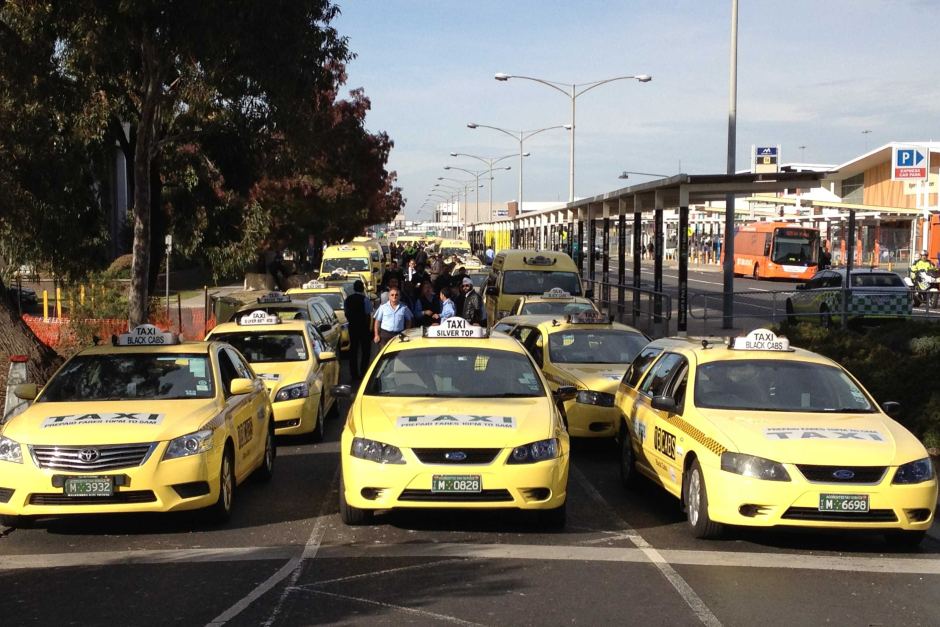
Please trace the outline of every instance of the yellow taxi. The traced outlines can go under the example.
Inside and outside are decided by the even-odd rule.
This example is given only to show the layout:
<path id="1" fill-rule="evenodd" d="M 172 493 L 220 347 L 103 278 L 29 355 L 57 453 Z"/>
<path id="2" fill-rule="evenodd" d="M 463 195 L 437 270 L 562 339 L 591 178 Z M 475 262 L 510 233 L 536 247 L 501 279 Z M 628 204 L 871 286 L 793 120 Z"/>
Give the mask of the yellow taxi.
<path id="1" fill-rule="evenodd" d="M 492 325 L 509 314 L 520 297 L 527 295 L 540 295 L 557 287 L 575 296 L 580 296 L 584 294 L 578 268 L 568 255 L 561 252 L 542 250 L 522 250 L 513 249 L 499 251 L 495 256 L 484 290 L 487 318 Z"/>
<path id="2" fill-rule="evenodd" d="M 640 352 L 625 376 L 615 400 L 622 417 L 620 437 L 620 471 L 626 485 L 637 472 L 653 480 L 682 501 L 692 535 L 703 538 L 719 535 L 724 525 L 816 527 L 879 530 L 890 542 L 903 546 L 917 545 L 933 523 L 938 489 L 934 469 L 923 444 L 891 417 L 900 407 L 894 402 L 877 403 L 849 372 L 833 361 L 812 352 L 790 347 L 788 341 L 763 328 L 733 340 L 680 338 L 657 339 Z"/>
<path id="3" fill-rule="evenodd" d="M 334 311 L 326 299 L 317 295 L 296 295 L 292 296 L 281 292 L 271 292 L 258 298 L 257 303 L 244 305 L 238 308 L 232 318 L 235 319 L 257 311 L 276 316 L 282 320 L 300 320 L 312 322 L 330 347 L 334 351 L 342 345 L 342 336 L 343 327 Z"/>
<path id="4" fill-rule="evenodd" d="M 320 277 L 336 275 L 354 279 L 358 278 L 363 281 L 367 291 L 372 292 L 376 291 L 381 278 L 381 262 L 373 262 L 373 250 L 363 244 L 354 243 L 329 246 L 324 250 L 320 270 Z"/>
<path id="5" fill-rule="evenodd" d="M 24 412 L 10 419 L 0 431 L 0 514 L 6 526 L 27 526 L 33 517 L 126 512 L 165 512 L 207 508 L 213 519 L 223 522 L 231 514 L 236 486 L 256 471 L 264 480 L 271 477 L 275 455 L 271 402 L 249 365 L 233 347 L 221 342 L 179 342 L 177 337 L 145 324 L 113 339 L 113 345 L 87 348 L 65 362 L 41 390 L 34 383 L 16 386 L 15 395 L 32 402 Z"/>
<path id="6" fill-rule="evenodd" d="M 509 333 L 521 342 L 539 366 L 553 390 L 563 386 L 575 386 L 577 395 L 564 403 L 565 417 L 568 431 L 571 436 L 600 438 L 616 436 L 620 427 L 620 414 L 615 405 L 615 395 L 625 372 L 642 348 L 649 343 L 649 338 L 633 327 L 611 322 L 607 316 L 592 310 L 564 317 L 538 316 L 517 316 L 502 319 L 501 324 L 511 320 L 515 325 Z"/>
<path id="7" fill-rule="evenodd" d="M 521 315 L 544 315 L 565 316 L 569 314 L 577 314 L 587 311 L 600 312 L 592 300 L 582 296 L 575 296 L 560 288 L 556 287 L 539 295 L 524 295 L 520 297 L 510 311 L 510 316 Z"/>
<path id="8" fill-rule="evenodd" d="M 479 258 L 473 254 L 468 240 L 452 239 L 442 239 L 438 245 L 441 256 L 445 263 L 454 263 L 455 267 L 463 267 L 470 271 L 478 271 L 484 266 Z"/>
<path id="9" fill-rule="evenodd" d="M 562 388 L 553 396 L 541 374 L 519 343 L 502 333 L 491 334 L 461 318 L 451 318 L 438 325 L 409 331 L 389 341 L 374 361 L 353 399 L 341 439 L 341 483 L 339 493 L 340 513 L 345 524 L 363 524 L 372 519 L 374 511 L 401 508 L 457 508 L 480 509 L 510 508 L 538 511 L 543 523 L 557 528 L 565 525 L 570 442 L 555 401 L 574 394 L 574 388 Z M 350 386 L 338 386 L 337 394 L 351 395 Z"/>
<path id="10" fill-rule="evenodd" d="M 329 285 L 318 280 L 312 280 L 297 288 L 291 288 L 286 291 L 287 296 L 300 298 L 319 297 L 332 309 L 340 327 L 339 351 L 348 351 L 350 344 L 349 331 L 344 309 L 345 300 L 348 294 L 341 285 Z"/>
<path id="11" fill-rule="evenodd" d="M 325 418 L 336 412 L 336 400 L 331 391 L 339 379 L 339 366 L 335 353 L 313 324 L 302 320 L 284 321 L 262 310 L 258 310 L 237 317 L 236 321 L 218 325 L 207 335 L 207 340 L 217 340 L 229 343 L 241 352 L 267 387 L 273 405 L 275 434 L 280 435 L 310 434 L 315 441 L 323 440 Z"/>

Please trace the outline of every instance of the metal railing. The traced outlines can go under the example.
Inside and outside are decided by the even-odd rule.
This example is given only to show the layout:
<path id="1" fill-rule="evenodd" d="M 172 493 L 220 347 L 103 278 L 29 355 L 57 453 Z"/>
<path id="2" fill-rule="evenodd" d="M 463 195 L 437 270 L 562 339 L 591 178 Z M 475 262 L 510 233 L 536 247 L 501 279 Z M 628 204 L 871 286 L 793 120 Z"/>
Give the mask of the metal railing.
<path id="1" fill-rule="evenodd" d="M 673 313 L 672 296 L 662 292 L 656 292 L 650 289 L 587 279 L 582 279 L 586 289 L 593 291 L 592 299 L 601 311 L 613 315 L 615 321 L 632 326 L 655 338 L 669 335 Z"/>

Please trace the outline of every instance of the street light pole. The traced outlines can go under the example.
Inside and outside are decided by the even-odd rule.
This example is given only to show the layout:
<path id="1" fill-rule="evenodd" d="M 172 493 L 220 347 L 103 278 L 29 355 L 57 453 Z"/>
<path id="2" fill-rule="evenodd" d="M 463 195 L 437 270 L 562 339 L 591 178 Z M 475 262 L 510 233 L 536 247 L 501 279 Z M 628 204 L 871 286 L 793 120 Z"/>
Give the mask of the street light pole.
<path id="1" fill-rule="evenodd" d="M 723 276 L 723 329 L 733 329 L 734 299 L 734 245 L 735 197 L 733 193 L 728 193 L 726 197 Z M 727 153 L 727 175 L 735 175 L 736 167 L 736 97 L 737 75 L 737 44 L 738 0 L 732 0 L 730 69 L 729 106 Z"/>
<path id="2" fill-rule="evenodd" d="M 523 175 L 524 141 L 542 132 L 562 128 L 570 131 L 572 128 L 570 124 L 557 125 L 533 130 L 509 130 L 499 127 L 471 122 L 466 125 L 470 129 L 487 128 L 501 132 L 515 139 L 519 144 L 519 179 L 518 186 L 519 190 L 518 207 L 518 213 L 521 215 L 523 208 Z"/>
<path id="3" fill-rule="evenodd" d="M 571 100 L 571 116 L 569 125 L 571 131 L 569 157 L 569 203 L 574 201 L 575 161 L 576 98 L 594 88 L 604 84 L 616 81 L 632 79 L 644 83 L 652 80 L 652 76 L 644 74 L 621 76 L 585 83 L 566 83 L 519 75 L 514 75 L 498 72 L 493 77 L 498 81 L 505 82 L 512 78 L 527 80 L 543 84 L 563 94 Z"/>
<path id="4" fill-rule="evenodd" d="M 488 166 L 490 187 L 489 188 L 489 219 L 493 220 L 493 176 L 494 164 L 504 160 L 515 156 L 515 154 L 506 155 L 498 158 L 487 158 L 465 153 L 452 152 L 449 154 L 453 157 L 463 156 L 479 160 Z M 527 157 L 532 153 L 525 152 L 522 156 Z"/>
<path id="5" fill-rule="evenodd" d="M 444 166 L 444 170 L 459 170 L 475 177 L 476 191 L 475 221 L 479 221 L 479 188 L 484 186 L 479 183 L 479 178 L 484 174 L 489 173 L 491 182 L 490 189 L 490 194 L 492 197 L 492 174 L 493 168 L 481 171 L 476 171 L 454 166 Z M 511 166 L 505 166 L 507 167 L 495 168 L 501 170 L 510 170 Z"/>

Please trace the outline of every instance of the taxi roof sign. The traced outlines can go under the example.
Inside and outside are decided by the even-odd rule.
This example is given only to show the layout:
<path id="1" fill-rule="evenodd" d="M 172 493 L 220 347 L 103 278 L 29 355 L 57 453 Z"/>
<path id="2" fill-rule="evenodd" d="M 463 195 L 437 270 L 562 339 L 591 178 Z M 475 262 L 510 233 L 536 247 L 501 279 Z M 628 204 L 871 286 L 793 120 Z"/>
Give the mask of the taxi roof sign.
<path id="1" fill-rule="evenodd" d="M 270 314 L 263 310 L 255 310 L 246 315 L 242 316 L 238 319 L 238 325 L 243 326 L 252 326 L 276 324 L 280 324 L 280 318 L 276 315 Z"/>
<path id="2" fill-rule="evenodd" d="M 554 265 L 557 261 L 557 259 L 544 256 L 545 255 L 538 255 L 531 257 L 523 257 L 523 263 L 530 265 L 547 266 Z"/>
<path id="3" fill-rule="evenodd" d="M 752 331 L 745 336 L 735 338 L 731 347 L 736 350 L 749 350 L 772 351 L 790 351 L 789 341 L 786 337 L 777 335 L 768 329 L 760 328 Z"/>
<path id="4" fill-rule="evenodd" d="M 150 324 L 145 324 L 135 327 L 127 333 L 116 335 L 116 346 L 141 346 L 170 345 L 179 344 L 179 338 L 175 334 L 161 331 L 158 327 Z"/>
<path id="5" fill-rule="evenodd" d="M 439 325 L 435 325 L 425 328 L 424 336 L 430 338 L 447 338 L 474 339 L 487 338 L 486 327 L 472 325 L 465 319 L 457 317 L 451 317 L 442 321 Z"/>
<path id="6" fill-rule="evenodd" d="M 282 303 L 291 302 L 291 296 L 278 292 L 271 292 L 258 298 L 257 301 L 260 304 Z"/>
<path id="7" fill-rule="evenodd" d="M 576 314 L 568 314 L 567 318 L 567 322 L 573 324 L 609 324 L 613 321 L 609 317 L 599 312 L 591 310 L 587 310 Z"/>
<path id="8" fill-rule="evenodd" d="M 322 289 L 328 287 L 324 283 L 318 280 L 314 279 L 303 284 L 301 289 Z"/>
<path id="9" fill-rule="evenodd" d="M 547 291 L 542 294 L 542 298 L 549 299 L 562 299 L 571 298 L 572 296 L 570 293 L 558 287 L 555 287 Z"/>

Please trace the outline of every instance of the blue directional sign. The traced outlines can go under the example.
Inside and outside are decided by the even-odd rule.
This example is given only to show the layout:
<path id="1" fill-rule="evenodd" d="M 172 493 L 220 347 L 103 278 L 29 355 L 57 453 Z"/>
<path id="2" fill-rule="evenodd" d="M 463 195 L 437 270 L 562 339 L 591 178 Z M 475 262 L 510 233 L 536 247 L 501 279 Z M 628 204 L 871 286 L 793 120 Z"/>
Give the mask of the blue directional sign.
<path id="1" fill-rule="evenodd" d="M 767 146 L 765 147 L 756 147 L 756 155 L 759 157 L 776 157 L 778 154 L 778 146 Z"/>
<path id="2" fill-rule="evenodd" d="M 893 145 L 892 162 L 892 180 L 908 180 L 926 179 L 928 171 L 928 158 L 924 150 L 916 146 L 903 146 Z"/>
<path id="3" fill-rule="evenodd" d="M 752 146 L 752 170 L 757 173 L 777 172 L 779 166 L 780 148 L 778 144 L 773 146 Z"/>

